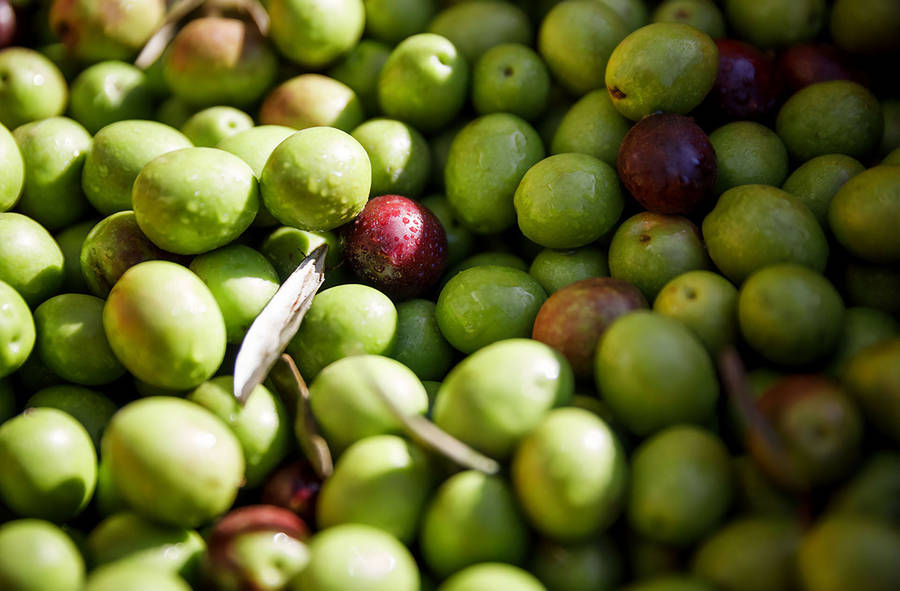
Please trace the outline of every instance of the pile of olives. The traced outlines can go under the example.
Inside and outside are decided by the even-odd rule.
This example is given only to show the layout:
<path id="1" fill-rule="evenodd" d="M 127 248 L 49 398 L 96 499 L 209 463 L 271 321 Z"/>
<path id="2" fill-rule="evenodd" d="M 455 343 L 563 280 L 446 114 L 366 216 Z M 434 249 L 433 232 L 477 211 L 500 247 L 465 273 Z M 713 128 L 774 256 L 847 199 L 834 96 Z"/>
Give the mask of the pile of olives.
<path id="1" fill-rule="evenodd" d="M 900 584 L 900 1 L 893 0 L 272 0 L 0 0 L 0 591 L 896 591 Z M 287 353 L 244 401 L 236 358 L 265 367 L 264 348 Z M 324 284 L 307 303 L 288 279 L 312 252 L 324 270 Z M 309 305 L 295 334 L 253 321 L 286 300 L 295 311 Z"/>

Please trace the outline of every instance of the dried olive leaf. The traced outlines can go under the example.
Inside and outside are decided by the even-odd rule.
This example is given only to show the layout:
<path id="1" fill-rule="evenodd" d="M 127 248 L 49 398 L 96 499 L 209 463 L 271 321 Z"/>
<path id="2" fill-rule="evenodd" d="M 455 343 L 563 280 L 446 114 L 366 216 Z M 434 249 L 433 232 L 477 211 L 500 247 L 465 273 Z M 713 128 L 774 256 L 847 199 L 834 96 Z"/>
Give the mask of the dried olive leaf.
<path id="1" fill-rule="evenodd" d="M 283 354 L 272 370 L 270 376 L 276 388 L 288 406 L 294 407 L 294 430 L 296 438 L 305 456 L 318 476 L 324 480 L 333 473 L 333 462 L 331 453 L 326 441 L 319 433 L 309 402 L 309 392 L 306 384 L 290 355 Z"/>
<path id="2" fill-rule="evenodd" d="M 183 20 L 190 13 L 201 6 L 207 0 L 178 0 L 170 8 L 162 24 L 153 34 L 144 46 L 135 61 L 135 65 L 142 69 L 146 69 L 158 59 L 164 52 L 169 43 L 174 37 L 177 31 L 179 22 Z"/>
<path id="3" fill-rule="evenodd" d="M 267 36 L 270 22 L 267 11 L 258 0 L 177 0 L 168 11 L 162 24 L 151 36 L 144 46 L 135 60 L 135 66 L 141 69 L 146 69 L 151 65 L 164 53 L 166 48 L 175 36 L 181 23 L 196 10 L 202 7 L 209 14 L 235 13 L 247 15 L 263 37 Z"/>
<path id="4" fill-rule="evenodd" d="M 729 346 L 719 354 L 719 368 L 722 381 L 729 398 L 736 409 L 739 417 L 746 427 L 746 442 L 747 447 L 768 458 L 786 474 L 790 474 L 792 463 L 784 444 L 771 422 L 765 417 L 757 407 L 753 397 L 750 392 L 743 363 L 738 353 L 733 347 Z"/>
<path id="5" fill-rule="evenodd" d="M 302 319 L 312 302 L 313 297 L 324 280 L 324 265 L 328 247 L 324 244 L 313 250 L 284 282 L 252 324 L 243 340 L 235 362 L 234 377 L 234 396 L 243 404 L 252 392 L 265 378 L 298 330 Z"/>
<path id="6" fill-rule="evenodd" d="M 266 37 L 269 31 L 270 21 L 268 13 L 263 5 L 258 0 L 240 0 L 239 3 L 255 25 L 262 36 Z"/>

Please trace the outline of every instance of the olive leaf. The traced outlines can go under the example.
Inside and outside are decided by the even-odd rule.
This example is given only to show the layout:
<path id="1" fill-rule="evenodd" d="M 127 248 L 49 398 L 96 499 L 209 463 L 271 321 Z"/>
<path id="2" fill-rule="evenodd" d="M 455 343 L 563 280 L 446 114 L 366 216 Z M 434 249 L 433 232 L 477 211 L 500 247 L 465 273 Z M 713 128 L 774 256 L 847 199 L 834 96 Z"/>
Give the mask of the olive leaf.
<path id="1" fill-rule="evenodd" d="M 309 402 L 309 390 L 296 365 L 290 355 L 282 354 L 270 374 L 273 383 L 285 402 L 291 409 L 294 418 L 294 432 L 302 451 L 316 473 L 323 480 L 329 477 L 333 472 L 333 462 L 331 452 L 326 442 L 319 432 Z"/>
<path id="2" fill-rule="evenodd" d="M 786 474 L 792 473 L 792 463 L 782 440 L 771 423 L 757 407 L 750 392 L 743 363 L 738 352 L 730 346 L 722 350 L 719 357 L 719 369 L 724 387 L 729 398 L 737 410 L 739 418 L 746 426 L 746 443 L 748 450 L 753 450 L 770 461 Z"/>
<path id="3" fill-rule="evenodd" d="M 312 303 L 312 299 L 324 280 L 324 266 L 328 245 L 323 243 L 307 256 L 284 282 L 252 324 L 243 340 L 235 362 L 234 377 L 234 395 L 243 405 L 252 391 L 264 380 L 298 330 L 303 317 Z"/>
<path id="4" fill-rule="evenodd" d="M 134 63 L 139 69 L 146 69 L 156 61 L 164 53 L 166 48 L 175 36 L 179 28 L 190 15 L 199 9 L 206 15 L 235 14 L 248 16 L 263 37 L 267 36 L 270 22 L 268 14 L 263 5 L 257 0 L 176 0 L 169 9 L 160 27 L 153 33 L 140 52 Z"/>
<path id="5" fill-rule="evenodd" d="M 484 455 L 447 433 L 423 416 L 404 413 L 394 402 L 364 364 L 360 364 L 359 368 L 371 389 L 402 424 L 408 436 L 422 446 L 433 450 L 443 455 L 458 465 L 492 475 L 500 472 L 500 465 L 496 460 Z"/>

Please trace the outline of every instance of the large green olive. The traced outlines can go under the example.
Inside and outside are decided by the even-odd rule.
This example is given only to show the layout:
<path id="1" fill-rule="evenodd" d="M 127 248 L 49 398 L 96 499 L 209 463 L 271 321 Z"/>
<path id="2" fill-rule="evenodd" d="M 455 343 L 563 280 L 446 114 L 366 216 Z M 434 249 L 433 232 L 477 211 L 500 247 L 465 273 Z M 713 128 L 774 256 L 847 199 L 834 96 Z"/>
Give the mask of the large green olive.
<path id="1" fill-rule="evenodd" d="M 205 408 L 183 399 L 162 396 L 141 399 L 125 406 L 113 417 L 103 437 L 101 448 L 102 460 L 108 470 L 113 488 L 132 509 L 141 515 L 161 523 L 179 527 L 190 528 L 207 523 L 230 507 L 244 478 L 244 458 L 240 444 L 226 424 Z"/>
<path id="2" fill-rule="evenodd" d="M 103 310 L 103 325 L 112 350 L 125 367 L 137 378 L 152 385 L 173 390 L 182 390 L 195 387 L 212 376 L 221 364 L 225 352 L 226 330 L 222 314 L 211 292 L 196 275 L 180 265 L 164 261 L 146 261 L 127 270 L 112 289 Z"/>

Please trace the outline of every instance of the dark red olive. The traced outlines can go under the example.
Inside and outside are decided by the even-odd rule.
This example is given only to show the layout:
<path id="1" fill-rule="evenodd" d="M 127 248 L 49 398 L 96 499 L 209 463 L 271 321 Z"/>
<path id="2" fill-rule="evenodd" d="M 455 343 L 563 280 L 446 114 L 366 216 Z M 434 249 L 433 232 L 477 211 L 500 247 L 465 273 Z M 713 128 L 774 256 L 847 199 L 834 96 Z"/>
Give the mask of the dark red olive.
<path id="1" fill-rule="evenodd" d="M 820 82 L 835 80 L 849 80 L 865 85 L 867 81 L 864 73 L 852 63 L 850 56 L 835 46 L 825 43 L 810 43 L 796 45 L 786 49 L 778 58 L 778 68 L 790 91 L 795 92 L 806 86 Z"/>
<path id="2" fill-rule="evenodd" d="M 720 39 L 715 41 L 719 51 L 719 61 L 717 77 L 712 90 L 708 96 L 705 107 L 713 112 L 717 119 L 725 122 L 737 120 L 757 120 L 766 117 L 776 106 L 782 87 L 782 82 L 772 59 L 754 46 L 741 41 L 730 39 Z"/>
<path id="3" fill-rule="evenodd" d="M 305 522 L 290 510 L 270 505 L 251 505 L 232 510 L 213 526 L 208 537 L 208 548 L 205 569 L 205 578 L 209 588 L 218 591 L 263 591 L 274 588 L 272 576 L 281 584 L 276 587 L 281 589 L 284 583 L 303 568 L 296 551 L 297 543 L 306 541 L 311 534 Z M 285 542 L 288 538 L 295 540 L 294 552 L 288 551 Z"/>
<path id="4" fill-rule="evenodd" d="M 316 500 L 323 481 L 316 475 L 308 461 L 304 460 L 298 460 L 285 465 L 269 476 L 262 489 L 261 498 L 263 503 L 274 505 L 288 509 L 297 514 L 309 523 L 314 523 Z"/>
<path id="5" fill-rule="evenodd" d="M 690 117 L 669 113 L 661 113 L 645 117 L 630 129 L 620 145 L 617 162 L 618 173 L 624 185 L 644 208 L 652 212 L 666 214 L 686 214 L 695 208 L 712 190 L 716 181 L 717 171 L 715 152 L 706 134 Z"/>
<path id="6" fill-rule="evenodd" d="M 16 34 L 17 26 L 17 21 L 15 11 L 8 0 L 0 0 L 0 48 L 6 47 L 12 44 Z"/>

